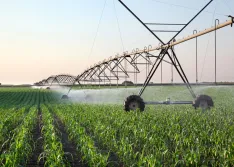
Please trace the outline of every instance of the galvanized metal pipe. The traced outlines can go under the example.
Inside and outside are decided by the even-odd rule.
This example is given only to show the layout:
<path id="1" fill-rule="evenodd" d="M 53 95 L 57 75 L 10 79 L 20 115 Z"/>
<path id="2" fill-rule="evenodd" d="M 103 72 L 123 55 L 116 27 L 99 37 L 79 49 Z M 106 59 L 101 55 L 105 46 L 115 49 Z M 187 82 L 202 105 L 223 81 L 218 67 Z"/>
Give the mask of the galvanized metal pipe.
<path id="1" fill-rule="evenodd" d="M 150 105 L 157 105 L 162 104 L 167 105 L 182 104 L 193 104 L 193 101 L 154 101 L 150 102 L 145 102 L 145 104 Z"/>
<path id="2" fill-rule="evenodd" d="M 215 84 L 217 84 L 217 76 L 216 78 L 217 74 L 217 69 L 216 71 L 217 65 L 217 58 L 216 60 L 217 54 L 217 48 L 216 50 L 217 46 L 217 41 L 216 43 L 217 35 L 216 31 L 217 29 L 216 28 L 218 23 L 219 25 L 219 21 L 217 18 L 215 21 Z"/>
<path id="3" fill-rule="evenodd" d="M 145 50 L 147 49 L 141 50 L 139 50 L 133 53 L 129 53 L 128 55 L 140 54 L 141 53 L 154 51 L 164 49 L 168 47 L 168 46 L 170 47 L 175 46 L 182 43 L 195 38 L 206 34 L 222 28 L 233 24 L 234 23 L 233 19 L 230 19 L 230 20 L 218 25 L 215 27 L 214 27 L 207 29 L 204 30 L 194 34 L 182 39 L 178 40 L 174 42 L 169 43 L 171 44 L 167 44 L 160 46 L 159 46 L 152 48 Z M 117 57 L 113 58 L 113 60 L 117 58 L 120 58 L 126 56 L 126 54 L 122 54 L 124 55 L 121 55 Z"/>
<path id="4" fill-rule="evenodd" d="M 198 47 L 197 36 L 196 38 L 196 83 L 198 83 L 198 62 L 197 64 L 198 58 L 197 60 L 198 53 L 198 49 L 197 51 Z M 197 30 L 195 30 L 194 29 L 193 34 L 197 33 Z"/>
<path id="5" fill-rule="evenodd" d="M 141 54 L 146 52 L 157 51 L 155 50 L 160 50 L 172 47 L 187 41 L 198 37 L 206 34 L 217 30 L 222 28 L 233 24 L 234 23 L 234 19 L 232 17 L 230 20 L 225 22 L 221 24 L 219 24 L 214 27 L 207 29 L 204 30 L 194 34 L 182 39 L 175 41 L 174 39 L 171 43 L 155 47 L 151 47 L 145 48 L 142 50 L 136 50 L 135 52 L 129 53 L 125 52 L 123 55 L 117 56 L 113 58 L 111 58 L 107 60 L 105 60 L 100 63 L 96 64 L 92 67 L 90 68 L 93 68 L 97 66 L 100 66 L 101 64 L 121 58 L 125 58 L 124 57 L 133 55 L 137 54 Z M 79 76 L 82 76 L 85 72 L 89 70 L 90 69 L 86 70 Z M 105 80 L 104 81 L 105 83 Z"/>

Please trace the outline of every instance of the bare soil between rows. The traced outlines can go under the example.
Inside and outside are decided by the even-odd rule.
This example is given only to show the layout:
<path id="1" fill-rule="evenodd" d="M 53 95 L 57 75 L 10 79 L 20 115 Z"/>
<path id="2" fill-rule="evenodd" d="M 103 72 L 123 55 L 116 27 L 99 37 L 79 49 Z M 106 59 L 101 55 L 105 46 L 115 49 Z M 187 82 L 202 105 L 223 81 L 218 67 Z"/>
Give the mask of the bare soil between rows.
<path id="1" fill-rule="evenodd" d="M 55 126 L 59 131 L 60 134 L 58 134 L 61 139 L 62 144 L 65 155 L 66 160 L 68 161 L 71 167 L 88 167 L 88 165 L 81 161 L 81 155 L 79 155 L 76 149 L 76 145 L 70 141 L 67 133 L 65 129 L 65 127 L 61 120 L 55 115 L 54 116 Z"/>
<path id="2" fill-rule="evenodd" d="M 34 150 L 32 155 L 29 159 L 26 165 L 28 167 L 44 167 L 44 162 L 43 158 L 39 163 L 38 160 L 38 159 L 40 155 L 43 151 L 43 140 L 41 132 L 42 122 L 42 116 L 40 108 L 38 111 L 37 122 L 37 124 L 34 130 L 33 131 Z"/>

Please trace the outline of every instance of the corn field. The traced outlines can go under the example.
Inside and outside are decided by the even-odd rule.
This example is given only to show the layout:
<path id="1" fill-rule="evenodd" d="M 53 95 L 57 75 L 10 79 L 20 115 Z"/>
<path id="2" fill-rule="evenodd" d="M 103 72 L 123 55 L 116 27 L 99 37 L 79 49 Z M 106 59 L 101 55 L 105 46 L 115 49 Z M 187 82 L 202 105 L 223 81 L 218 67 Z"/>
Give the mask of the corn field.
<path id="1" fill-rule="evenodd" d="M 7 167 L 34 166 L 62 167 L 73 166 L 97 166 L 104 167 L 108 166 L 125 167 L 135 167 L 182 166 L 234 166 L 234 87 L 220 88 L 221 89 L 207 88 L 207 93 L 214 97 L 215 107 L 208 111 L 196 110 L 191 105 L 164 106 L 160 105 L 156 106 L 148 106 L 144 112 L 124 112 L 122 105 L 106 104 L 93 104 L 77 103 L 70 101 L 61 101 L 60 94 L 51 90 L 23 88 L 0 88 L 0 166 Z"/>

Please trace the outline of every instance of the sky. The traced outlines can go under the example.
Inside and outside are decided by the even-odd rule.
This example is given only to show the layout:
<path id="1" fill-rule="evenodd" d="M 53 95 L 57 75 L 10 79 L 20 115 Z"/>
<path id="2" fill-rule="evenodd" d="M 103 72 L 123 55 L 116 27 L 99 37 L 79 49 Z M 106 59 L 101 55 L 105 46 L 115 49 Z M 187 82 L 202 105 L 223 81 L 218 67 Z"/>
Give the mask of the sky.
<path id="1" fill-rule="evenodd" d="M 81 73 L 90 66 L 94 64 L 124 51 L 131 51 L 136 48 L 143 49 L 147 45 L 158 46 L 159 41 L 146 30 L 117 0 L 28 0 L 0 0 L 0 55 L 1 59 L 0 64 L 0 83 L 5 84 L 31 84 L 49 77 L 50 75 L 65 74 L 77 75 Z M 196 0 L 192 1 L 184 0 L 124 0 L 123 2 L 145 22 L 180 23 L 187 23 L 209 0 Z M 217 32 L 217 81 L 234 81 L 234 29 L 229 26 L 222 29 Z M 234 0 L 214 0 L 211 5 L 184 30 L 177 38 L 177 40 L 192 34 L 194 29 L 201 31 L 214 25 L 214 20 L 219 19 L 220 23 L 224 22 L 228 19 L 227 15 L 234 15 Z M 199 81 L 214 81 L 214 33 L 209 34 L 198 38 L 198 69 Z M 190 81 L 195 83 L 195 39 L 174 47 L 177 55 Z M 165 64 L 163 67 L 163 82 L 170 82 L 171 76 L 171 67 Z M 158 36 L 166 42 L 175 34 L 168 33 L 157 33 Z M 152 80 L 154 82 L 160 82 L 160 71 L 157 71 Z M 175 29 L 179 27 L 162 27 L 149 27 L 153 29 Z M 139 82 L 143 82 L 145 78 L 145 73 L 139 74 Z M 174 82 L 182 82 L 178 75 L 174 74 Z"/>

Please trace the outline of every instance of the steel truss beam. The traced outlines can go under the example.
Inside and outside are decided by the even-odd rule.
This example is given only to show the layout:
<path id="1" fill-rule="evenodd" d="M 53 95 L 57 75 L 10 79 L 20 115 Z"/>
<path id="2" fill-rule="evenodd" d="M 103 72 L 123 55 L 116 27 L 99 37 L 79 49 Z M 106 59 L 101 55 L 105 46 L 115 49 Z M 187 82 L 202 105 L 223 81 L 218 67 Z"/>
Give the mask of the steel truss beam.
<path id="1" fill-rule="evenodd" d="M 160 46 L 152 47 L 151 45 L 141 50 L 137 49 L 132 51 L 131 53 L 125 52 L 121 55 L 115 56 L 101 62 L 92 66 L 79 75 L 77 76 L 76 80 L 73 84 L 77 81 L 92 82 L 106 82 L 110 82 L 114 80 L 118 80 L 121 78 L 129 78 L 130 74 L 134 74 L 134 82 L 137 78 L 137 74 L 141 72 L 139 66 L 146 66 L 146 74 L 147 76 L 142 88 L 139 93 L 140 97 L 147 86 L 161 63 L 164 62 L 173 66 L 176 70 L 187 87 L 193 98 L 197 97 L 196 96 L 191 87 L 187 77 L 172 47 L 192 39 L 198 37 L 227 26 L 232 25 L 234 20 L 232 16 L 230 20 L 211 28 L 201 31 L 182 39 L 176 41 L 175 39 L 196 17 L 214 0 L 211 0 L 190 20 L 185 24 L 173 24 L 167 23 L 163 25 L 181 25 L 182 27 L 166 44 L 146 25 L 153 24 L 162 25 L 161 23 L 145 23 L 137 16 L 120 0 L 118 1 L 141 23 L 156 39 L 160 41 Z M 131 68 L 125 68 L 124 63 L 126 63 Z M 158 55 L 153 54 L 154 51 L 159 51 Z M 166 55 L 170 61 L 164 60 Z M 72 88 L 72 86 L 68 92 L 69 93 Z M 168 52 L 171 51 L 171 53 Z"/>
<path id="2" fill-rule="evenodd" d="M 206 34 L 214 31 L 225 27 L 228 26 L 232 26 L 234 22 L 233 16 L 231 19 L 223 23 L 219 24 L 215 27 L 212 27 L 199 32 L 193 34 L 187 37 L 177 40 L 171 42 L 167 44 L 162 45 L 162 44 L 159 46 L 153 47 L 150 45 L 147 50 L 147 52 L 158 51 L 159 51 L 168 47 L 172 47 L 185 42 L 195 38 L 198 37 L 202 36 Z M 145 47 L 144 49 L 135 51 L 135 52 L 130 53 L 127 55 L 131 56 L 137 53 L 144 53 L 145 51 Z M 116 59 L 126 56 L 124 55 L 124 54 L 117 57 L 114 58 Z"/>
<path id="3" fill-rule="evenodd" d="M 155 47 L 150 46 L 146 47 L 142 50 L 137 49 L 132 51 L 132 53 L 126 53 L 126 51 L 123 55 L 119 56 L 115 56 L 114 58 L 110 58 L 109 60 L 104 60 L 103 62 L 96 64 L 83 72 L 79 77 L 79 81 L 83 81 L 94 82 L 98 81 L 99 82 L 115 80 L 119 80 L 121 78 L 129 77 L 129 74 L 132 73 L 135 75 L 140 72 L 139 67 L 139 65 L 143 65 L 152 66 L 153 62 L 152 58 L 156 58 L 157 61 L 158 56 L 153 54 L 151 52 L 159 50 L 159 51 L 164 49 L 168 47 L 171 48 L 179 44 L 192 39 L 203 35 L 216 30 L 233 24 L 234 20 L 232 17 L 230 20 L 209 29 L 204 30 L 189 36 L 180 40 L 174 41 L 167 44 Z M 134 68 L 132 69 L 134 70 L 125 69 L 124 64 L 123 66 L 123 61 L 127 61 L 127 64 Z M 162 61 L 167 63 L 173 65 L 173 63 L 165 60 L 163 59 Z M 107 74 L 107 70 L 109 70 L 113 75 L 111 76 Z M 138 58 L 142 58 L 147 62 L 143 62 Z M 178 66 L 180 65 L 176 64 L 174 65 Z M 107 67 L 111 67 L 112 68 L 107 68 Z"/>
<path id="4" fill-rule="evenodd" d="M 56 81 L 59 85 L 69 85 L 73 84 L 73 83 L 76 79 L 76 77 L 68 74 L 58 74 L 60 75 L 56 75 L 53 82 L 51 84 Z"/>
<path id="5" fill-rule="evenodd" d="M 52 84 L 56 83 L 60 85 L 69 85 L 73 84 L 73 83 L 76 79 L 76 77 L 71 75 L 65 74 L 58 74 L 60 75 L 52 76 L 48 77 L 48 78 L 43 80 L 39 82 L 38 81 L 38 85 L 45 86 L 47 85 L 52 86 Z"/>
<path id="6" fill-rule="evenodd" d="M 147 77 L 141 90 L 140 89 L 139 96 L 141 96 L 144 91 L 146 87 L 149 83 L 165 56 L 165 55 L 168 55 L 169 58 L 171 60 L 171 62 L 175 69 L 175 68 L 183 81 L 185 83 L 193 98 L 195 99 L 196 98 L 196 96 L 187 78 L 186 74 L 185 73 L 173 49 L 173 46 L 175 46 L 177 44 L 181 43 L 201 35 L 200 36 L 203 35 L 212 31 L 216 31 L 217 29 L 227 26 L 227 25 L 232 25 L 233 24 L 233 18 L 230 21 L 206 30 L 204 32 L 200 32 L 185 39 L 180 40 L 176 42 L 175 39 L 213 0 L 211 0 L 186 24 L 178 32 L 177 31 L 166 31 L 166 32 L 177 32 L 166 44 L 157 35 L 152 32 L 157 32 L 158 31 L 152 30 L 148 28 L 147 25 L 140 20 L 121 0 L 118 1 L 147 29 L 161 42 L 161 46 L 152 49 L 148 49 L 148 51 L 161 50 L 159 56 L 157 57 L 157 59 L 153 65 L 153 67 L 151 69 L 148 76 Z M 171 50 L 172 51 L 172 55 L 169 54 L 168 50 Z M 165 31 L 159 30 L 158 32 L 165 32 Z M 138 53 L 142 53 L 142 51 L 138 52 Z M 169 25 L 168 23 L 167 25 Z M 149 24 L 149 23 L 146 23 Z M 178 66 L 177 66 L 178 63 Z"/>

